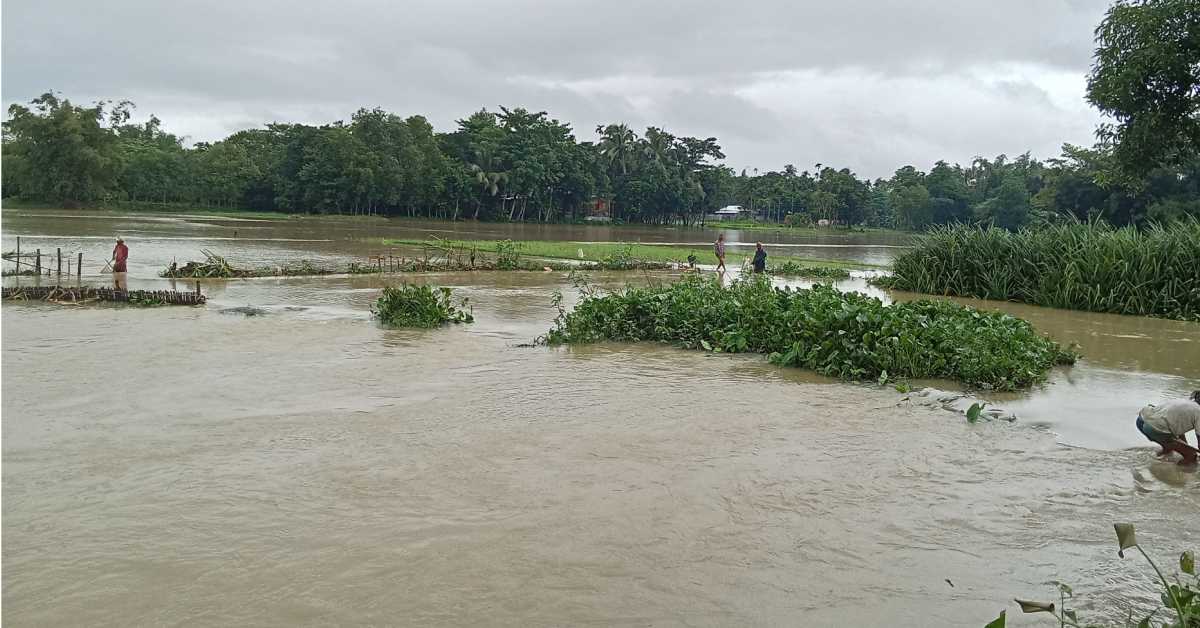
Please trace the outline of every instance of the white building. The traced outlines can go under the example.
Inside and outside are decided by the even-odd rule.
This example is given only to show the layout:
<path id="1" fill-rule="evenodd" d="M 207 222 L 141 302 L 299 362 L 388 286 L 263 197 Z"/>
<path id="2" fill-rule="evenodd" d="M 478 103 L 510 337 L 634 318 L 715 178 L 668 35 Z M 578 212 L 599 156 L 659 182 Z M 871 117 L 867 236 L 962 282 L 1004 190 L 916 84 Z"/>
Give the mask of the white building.
<path id="1" fill-rule="evenodd" d="M 749 216 L 749 211 L 739 205 L 730 205 L 719 209 L 709 214 L 709 219 L 717 221 L 734 220 L 740 218 Z"/>

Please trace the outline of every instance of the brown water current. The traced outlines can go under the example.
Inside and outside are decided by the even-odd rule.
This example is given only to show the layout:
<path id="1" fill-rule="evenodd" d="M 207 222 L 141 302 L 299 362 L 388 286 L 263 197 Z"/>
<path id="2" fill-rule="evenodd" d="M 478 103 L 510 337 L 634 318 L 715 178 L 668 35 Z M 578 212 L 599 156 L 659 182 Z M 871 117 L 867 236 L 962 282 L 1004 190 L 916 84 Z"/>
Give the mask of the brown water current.
<path id="1" fill-rule="evenodd" d="M 834 381 L 804 371 L 774 367 L 758 356 L 717 356 L 654 345 L 605 344 L 570 348 L 521 347 L 551 326 L 555 289 L 578 298 L 564 273 L 477 273 L 412 276 L 407 280 L 451 286 L 473 304 L 476 324 L 432 330 L 387 330 L 371 320 L 369 308 L 388 277 L 345 276 L 204 282 L 206 307 L 153 309 L 3 304 L 3 612 L 8 626 L 297 625 L 981 626 L 1008 607 L 1011 625 L 1041 625 L 1017 614 L 1012 597 L 1051 598 L 1055 579 L 1074 585 L 1082 616 L 1121 621 L 1128 601 L 1143 609 L 1155 598 L 1150 572 L 1138 558 L 1117 558 L 1111 523 L 1135 522 L 1142 543 L 1167 566 L 1185 548 L 1200 549 L 1200 475 L 1154 457 L 1131 423 L 1142 404 L 1200 387 L 1200 325 L 995 303 L 1063 342 L 1078 342 L 1086 358 L 1032 392 L 983 396 L 1018 411 L 1019 421 L 967 424 L 960 415 L 910 404 L 892 388 Z M 379 252 L 378 238 L 474 230 L 524 238 L 509 226 L 341 220 L 279 222 L 4 210 L 2 247 L 84 250 L 86 283 L 97 283 L 115 231 L 130 241 L 130 287 L 168 287 L 155 273 L 174 257 L 183 262 L 207 247 L 243 265 L 300 260 L 346 262 Z M 539 227 L 541 237 L 578 240 L 632 240 L 616 228 Z M 889 243 L 865 239 L 826 249 L 859 261 L 890 260 Z M 639 274 L 599 273 L 594 279 L 608 286 L 645 279 Z M 666 233 L 659 241 L 707 241 L 709 233 Z M 795 239 L 772 251 L 830 243 Z M 873 291 L 857 278 L 841 287 Z"/>

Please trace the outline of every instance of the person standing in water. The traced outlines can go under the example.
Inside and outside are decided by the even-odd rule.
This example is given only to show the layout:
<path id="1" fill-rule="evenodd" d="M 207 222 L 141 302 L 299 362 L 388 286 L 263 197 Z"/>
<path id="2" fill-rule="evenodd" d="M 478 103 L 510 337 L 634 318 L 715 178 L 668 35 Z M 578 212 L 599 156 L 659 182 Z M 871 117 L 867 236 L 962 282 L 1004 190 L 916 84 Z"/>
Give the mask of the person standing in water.
<path id="1" fill-rule="evenodd" d="M 765 267 L 767 254 L 761 242 L 756 242 L 756 250 L 752 261 L 753 267 L 753 273 L 757 274 L 761 274 L 765 272 Z"/>
<path id="2" fill-rule="evenodd" d="M 112 252 L 114 285 L 116 290 L 127 291 L 127 261 L 129 253 L 128 248 L 121 237 L 117 237 L 115 246 Z"/>
<path id="3" fill-rule="evenodd" d="M 1200 389 L 1192 393 L 1188 399 L 1171 400 L 1159 405 L 1147 405 L 1140 411 L 1135 424 L 1139 431 L 1150 440 L 1161 446 L 1160 456 L 1166 456 L 1173 452 L 1179 453 L 1183 458 L 1179 464 L 1197 464 L 1197 450 L 1187 444 L 1186 435 L 1188 431 L 1195 431 L 1200 446 Z"/>
<path id="4" fill-rule="evenodd" d="M 725 237 L 723 233 L 719 234 L 718 238 L 714 245 L 714 252 L 718 260 L 717 268 L 718 272 L 723 272 L 726 270 L 725 261 L 725 257 L 726 253 L 725 248 Z"/>

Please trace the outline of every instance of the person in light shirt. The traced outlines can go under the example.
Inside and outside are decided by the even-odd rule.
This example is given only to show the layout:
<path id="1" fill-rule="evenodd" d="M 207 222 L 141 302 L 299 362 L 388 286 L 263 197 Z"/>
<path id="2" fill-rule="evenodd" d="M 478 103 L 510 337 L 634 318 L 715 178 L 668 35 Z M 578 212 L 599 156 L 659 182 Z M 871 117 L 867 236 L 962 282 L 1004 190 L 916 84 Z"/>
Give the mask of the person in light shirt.
<path id="1" fill-rule="evenodd" d="M 1196 465 L 1198 451 L 1187 443 L 1186 434 L 1190 431 L 1195 432 L 1200 446 L 1200 390 L 1196 390 L 1186 399 L 1171 400 L 1158 405 L 1146 405 L 1139 413 L 1136 423 L 1137 428 L 1150 440 L 1161 446 L 1160 456 L 1167 456 L 1173 452 L 1179 453 L 1183 458 L 1179 463 L 1183 465 Z"/>

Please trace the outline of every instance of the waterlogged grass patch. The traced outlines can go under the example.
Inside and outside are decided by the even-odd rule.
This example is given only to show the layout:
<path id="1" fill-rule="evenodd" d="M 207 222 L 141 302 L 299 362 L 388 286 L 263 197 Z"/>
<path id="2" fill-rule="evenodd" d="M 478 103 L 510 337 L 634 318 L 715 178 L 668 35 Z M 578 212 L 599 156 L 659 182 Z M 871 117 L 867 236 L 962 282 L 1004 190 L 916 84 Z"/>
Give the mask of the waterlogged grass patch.
<path id="1" fill-rule="evenodd" d="M 1075 362 L 1075 353 L 1038 334 L 1028 322 L 999 312 L 985 312 L 943 301 L 919 301 L 886 306 L 879 299 L 856 293 L 843 293 L 823 284 L 807 289 L 774 288 L 762 276 L 739 280 L 727 288 L 714 279 L 690 276 L 672 284 L 647 287 L 630 287 L 607 295 L 588 291 L 572 312 L 561 311 L 546 339 L 550 344 L 613 341 L 655 341 L 717 352 L 753 352 L 766 354 L 777 364 L 807 368 L 826 375 L 855 380 L 884 381 L 901 378 L 945 378 L 986 389 L 1009 390 L 1028 387 L 1044 380 L 1051 366 Z"/>
<path id="2" fill-rule="evenodd" d="M 915 247 L 895 259 L 892 276 L 876 280 L 880 285 L 900 290 L 977 298 L 1017 301 L 1058 308 L 1162 317 L 1183 320 L 1200 320 L 1200 220 L 1192 219 L 1165 227 L 1115 229 L 1104 223 L 1076 223 L 1015 232 L 971 226 L 938 227 L 919 240 Z"/>
<path id="3" fill-rule="evenodd" d="M 438 327 L 448 323 L 472 323 L 474 319 L 466 298 L 461 299 L 457 305 L 452 302 L 450 288 L 403 284 L 399 286 L 384 288 L 372 311 L 384 325 L 391 327 L 428 328 Z"/>
<path id="4" fill-rule="evenodd" d="M 700 264 L 715 265 L 717 261 L 711 243 L 698 246 L 676 245 L 656 245 L 628 242 L 599 242 L 479 240 L 438 240 L 438 246 L 446 246 L 473 251 L 500 254 L 507 252 L 511 256 L 514 252 L 527 257 L 584 261 L 600 265 L 587 267 L 608 270 L 624 270 L 633 262 L 643 265 L 654 263 L 662 265 L 686 265 L 690 254 Z M 871 265 L 829 260 L 803 259 L 804 264 L 811 267 L 851 268 L 866 267 Z M 384 239 L 385 245 L 429 246 L 431 240 L 403 239 Z M 727 263 L 732 266 L 750 258 L 748 254 L 735 252 L 731 249 L 727 254 Z"/>

